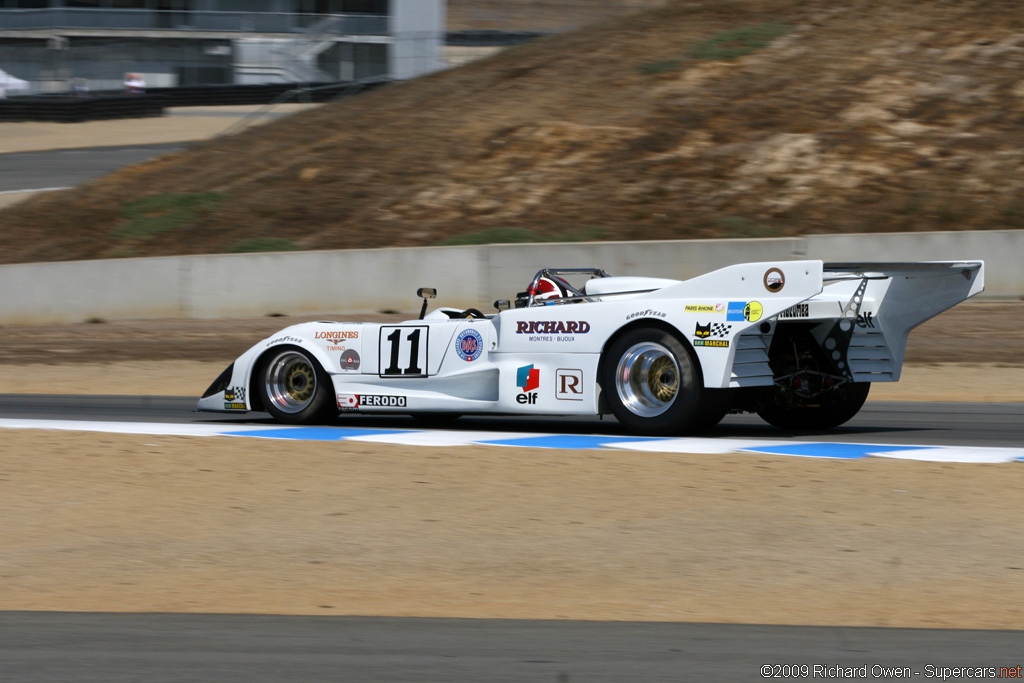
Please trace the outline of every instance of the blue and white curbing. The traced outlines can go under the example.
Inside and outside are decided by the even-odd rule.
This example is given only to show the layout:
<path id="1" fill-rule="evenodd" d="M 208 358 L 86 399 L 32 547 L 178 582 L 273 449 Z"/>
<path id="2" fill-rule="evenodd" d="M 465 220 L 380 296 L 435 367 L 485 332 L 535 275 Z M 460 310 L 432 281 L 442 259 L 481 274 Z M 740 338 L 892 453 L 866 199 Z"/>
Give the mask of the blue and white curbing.
<path id="1" fill-rule="evenodd" d="M 686 438 L 645 438 L 628 436 L 444 430 L 413 430 L 333 427 L 298 427 L 275 425 L 247 425 L 242 428 L 225 424 L 199 423 L 190 424 L 18 419 L 0 419 L 0 429 L 32 429 L 177 436 L 218 436 L 308 441 L 355 442 L 426 447 L 450 447 L 475 445 L 542 448 L 567 450 L 596 449 L 628 450 L 641 452 L 715 455 L 737 453 L 835 459 L 858 459 L 872 457 L 951 463 L 999 463 L 1024 461 L 1024 448 L 1014 448 L 820 442 L 786 439 Z"/>

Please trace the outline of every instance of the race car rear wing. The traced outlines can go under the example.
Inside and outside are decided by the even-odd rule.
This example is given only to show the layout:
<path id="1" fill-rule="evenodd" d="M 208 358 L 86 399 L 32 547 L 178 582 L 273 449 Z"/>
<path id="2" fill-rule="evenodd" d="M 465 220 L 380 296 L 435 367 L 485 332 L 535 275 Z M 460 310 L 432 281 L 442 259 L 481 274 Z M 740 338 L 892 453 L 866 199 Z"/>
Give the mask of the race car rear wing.
<path id="1" fill-rule="evenodd" d="M 832 323 L 819 329 L 820 342 L 831 340 L 829 349 L 840 352 L 847 363 L 841 363 L 844 375 L 855 381 L 895 381 L 899 379 L 910 331 L 929 319 L 984 290 L 984 263 L 980 261 L 950 261 L 946 262 L 888 262 L 824 263 L 822 271 L 823 291 L 808 301 L 819 310 L 834 310 Z M 787 317 L 784 312 L 779 318 L 783 322 Z M 821 318 L 810 313 L 809 318 Z"/>
<path id="2" fill-rule="evenodd" d="M 984 261 L 950 261 L 946 262 L 849 262 L 823 263 L 822 278 L 825 293 L 831 284 L 855 282 L 859 283 L 842 310 L 842 317 L 856 317 L 871 280 L 887 281 L 886 289 L 875 296 L 884 302 L 884 310 L 891 316 L 898 316 L 900 322 L 908 331 L 945 310 L 984 290 Z"/>
<path id="3" fill-rule="evenodd" d="M 983 277 L 984 261 L 934 261 L 930 262 L 823 262 L 823 279 L 826 284 L 831 281 L 848 279 L 869 278 L 875 279 L 897 277 L 938 277 L 959 275 L 966 281 L 975 284 L 971 292 L 964 297 L 966 298 L 982 291 L 984 287 Z"/>

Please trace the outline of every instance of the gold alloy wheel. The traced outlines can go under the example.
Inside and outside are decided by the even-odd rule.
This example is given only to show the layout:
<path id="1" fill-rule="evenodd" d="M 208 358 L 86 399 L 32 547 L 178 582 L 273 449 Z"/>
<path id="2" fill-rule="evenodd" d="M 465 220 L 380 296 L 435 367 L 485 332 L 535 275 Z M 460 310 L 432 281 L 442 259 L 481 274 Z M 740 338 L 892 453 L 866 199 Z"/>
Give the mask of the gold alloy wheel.
<path id="1" fill-rule="evenodd" d="M 265 375 L 265 385 L 267 396 L 276 408 L 282 412 L 292 414 L 300 412 L 308 407 L 315 397 L 317 385 L 316 371 L 311 362 L 305 355 L 297 351 L 286 351 L 276 356 L 268 365 Z"/>
<path id="2" fill-rule="evenodd" d="M 615 384 L 618 396 L 627 410 L 641 417 L 654 417 L 663 413 L 672 405 L 679 391 L 680 369 L 674 356 L 665 346 L 651 342 L 642 342 L 631 347 L 624 353 L 617 364 Z"/>

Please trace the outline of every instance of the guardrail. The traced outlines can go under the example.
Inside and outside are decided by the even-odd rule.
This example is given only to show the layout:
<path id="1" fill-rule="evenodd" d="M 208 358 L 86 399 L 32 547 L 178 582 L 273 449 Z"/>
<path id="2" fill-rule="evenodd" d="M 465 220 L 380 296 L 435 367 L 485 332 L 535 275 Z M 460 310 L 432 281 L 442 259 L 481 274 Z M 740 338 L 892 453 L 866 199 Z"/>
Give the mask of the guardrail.
<path id="1" fill-rule="evenodd" d="M 384 15 L 360 14 L 325 15 L 320 14 L 130 9 L 92 8 L 43 8 L 39 9 L 11 9 L 3 11 L 1 31 L 62 29 L 69 30 L 179 31 L 197 31 L 235 33 L 304 33 L 318 30 L 326 18 L 333 19 L 329 32 L 338 35 L 388 35 L 389 16 Z"/>
<path id="2" fill-rule="evenodd" d="M 23 96 L 0 100 L 0 122 L 39 121 L 69 123 L 96 120 L 155 117 L 162 116 L 167 103 L 157 96 L 112 94 L 97 96 Z"/>
<path id="3" fill-rule="evenodd" d="M 97 92 L 81 95 L 24 96 L 0 99 L 0 121 L 46 121 L 68 123 L 97 120 L 162 116 L 167 107 L 268 104 L 280 101 L 289 93 L 295 94 L 294 101 L 313 102 L 324 102 L 370 89 L 389 82 L 384 78 L 348 82 L 312 84 L 279 84 L 212 86 L 193 86 L 149 89 L 145 94 L 128 95 L 116 92 Z"/>
<path id="4" fill-rule="evenodd" d="M 252 317 L 274 314 L 314 315 L 343 313 L 355 314 L 388 310 L 417 311 L 416 288 L 437 287 L 439 304 L 489 310 L 496 299 L 514 297 L 540 267 L 601 267 L 614 275 L 642 275 L 686 279 L 733 263 L 807 259 L 862 261 L 985 259 L 986 265 L 986 299 L 1024 298 L 1024 273 L 1018 258 L 1024 251 L 1024 230 L 808 236 L 800 238 L 502 245 L 193 256 L 3 265 L 0 269 L 0 325 L 70 323 L 93 319 L 199 318 Z"/>

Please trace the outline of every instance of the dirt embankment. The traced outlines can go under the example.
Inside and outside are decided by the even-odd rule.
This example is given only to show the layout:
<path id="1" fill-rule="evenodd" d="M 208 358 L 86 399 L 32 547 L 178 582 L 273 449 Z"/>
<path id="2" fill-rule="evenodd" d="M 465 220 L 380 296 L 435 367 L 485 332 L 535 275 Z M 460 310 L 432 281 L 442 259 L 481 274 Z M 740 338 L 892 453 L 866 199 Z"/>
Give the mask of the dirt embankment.
<path id="1" fill-rule="evenodd" d="M 530 43 L 454 70 L 395 85 L 119 172 L 71 191 L 40 196 L 0 213 L 0 262 L 219 252 L 237 248 L 325 248 L 432 245 L 460 235 L 485 231 L 488 239 L 552 239 L 651 239 L 849 232 L 1011 228 L 1020 226 L 1024 127 L 1024 24 L 1016 1 L 982 0 L 948 3 L 907 0 L 855 0 L 838 6 L 827 0 L 744 0 L 701 3 L 675 0 L 666 6 Z"/>

